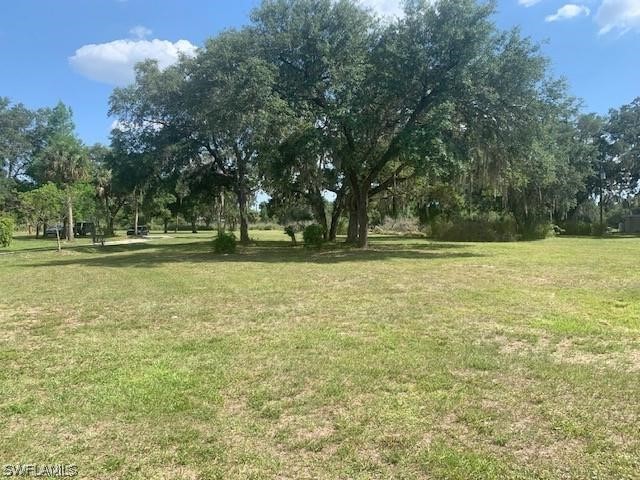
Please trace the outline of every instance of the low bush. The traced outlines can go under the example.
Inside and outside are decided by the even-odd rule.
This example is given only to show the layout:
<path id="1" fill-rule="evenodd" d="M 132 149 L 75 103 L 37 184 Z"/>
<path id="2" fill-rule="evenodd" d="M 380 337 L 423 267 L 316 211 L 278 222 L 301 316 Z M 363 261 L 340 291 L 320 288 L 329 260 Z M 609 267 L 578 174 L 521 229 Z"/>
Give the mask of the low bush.
<path id="1" fill-rule="evenodd" d="M 477 220 L 466 219 L 453 223 L 450 227 L 439 234 L 439 239 L 447 241 L 476 242 L 494 242 L 499 241 L 499 237 L 497 233 L 490 224 Z"/>
<path id="2" fill-rule="evenodd" d="M 524 229 L 521 234 L 521 240 L 541 240 L 554 235 L 555 233 L 554 225 L 548 222 L 542 222 L 540 223 L 536 223 Z"/>
<path id="3" fill-rule="evenodd" d="M 434 222 L 430 227 L 430 233 L 433 238 L 446 241 L 475 242 L 508 242 L 517 240 L 516 224 L 512 217 L 508 216 L 486 215 L 481 217 L 471 218 L 460 218 L 450 221 L 444 221 Z"/>
<path id="4" fill-rule="evenodd" d="M 220 232 L 217 236 L 213 241 L 214 247 L 214 252 L 221 254 L 228 254 L 235 253 L 236 249 L 236 236 L 232 233 Z"/>
<path id="5" fill-rule="evenodd" d="M 265 231 L 269 231 L 278 230 L 282 228 L 279 224 L 272 222 L 259 222 L 251 224 L 250 229 L 254 230 Z"/>
<path id="6" fill-rule="evenodd" d="M 570 221 L 560 224 L 563 230 L 562 234 L 566 235 L 579 236 L 588 236 L 592 234 L 592 224 L 588 222 L 580 221 Z"/>
<path id="7" fill-rule="evenodd" d="M 305 246 L 311 246 L 318 247 L 322 246 L 325 241 L 324 234 L 324 228 L 317 224 L 313 224 L 306 227 L 303 232 L 303 238 Z"/>
<path id="8" fill-rule="evenodd" d="M 5 216 L 0 217 L 0 247 L 9 247 L 12 241 L 15 224 L 12 218 Z"/>
<path id="9" fill-rule="evenodd" d="M 584 236 L 605 236 L 609 231 L 609 227 L 607 223 L 601 224 L 598 222 L 572 221 L 568 221 L 561 225 L 563 235 Z"/>
<path id="10" fill-rule="evenodd" d="M 218 229 L 217 225 L 212 224 L 207 226 L 207 225 L 196 224 L 196 230 L 199 232 L 209 232 L 214 231 Z M 193 228 L 192 224 L 184 224 L 180 223 L 177 228 L 178 232 L 192 232 Z M 156 224 L 152 222 L 149 226 L 151 230 L 163 230 L 165 225 L 161 224 Z M 168 223 L 168 228 L 166 229 L 170 232 L 176 231 L 175 222 L 172 223 Z M 229 228 L 233 227 L 231 225 Z"/>
<path id="11" fill-rule="evenodd" d="M 386 217 L 382 223 L 374 228 L 374 233 L 381 234 L 421 235 L 419 222 L 417 218 L 409 217 L 400 217 L 396 218 Z"/>
<path id="12" fill-rule="evenodd" d="M 599 237 L 607 235 L 608 232 L 609 234 L 609 228 L 607 224 L 605 223 L 602 224 L 598 223 L 593 223 L 591 226 L 591 235 L 594 236 Z"/>

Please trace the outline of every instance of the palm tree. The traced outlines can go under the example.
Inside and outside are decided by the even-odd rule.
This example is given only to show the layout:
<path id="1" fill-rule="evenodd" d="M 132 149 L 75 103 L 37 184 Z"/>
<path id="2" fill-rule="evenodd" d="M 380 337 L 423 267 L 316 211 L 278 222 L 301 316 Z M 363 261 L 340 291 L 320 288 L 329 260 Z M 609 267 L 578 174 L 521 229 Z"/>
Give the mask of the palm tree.
<path id="1" fill-rule="evenodd" d="M 87 150 L 75 136 L 71 135 L 57 135 L 52 138 L 50 142 L 41 153 L 41 159 L 46 170 L 48 179 L 56 183 L 65 190 L 66 194 L 67 222 L 66 236 L 69 241 L 74 241 L 73 194 L 73 188 L 76 183 L 85 179 L 88 175 L 89 164 Z"/>

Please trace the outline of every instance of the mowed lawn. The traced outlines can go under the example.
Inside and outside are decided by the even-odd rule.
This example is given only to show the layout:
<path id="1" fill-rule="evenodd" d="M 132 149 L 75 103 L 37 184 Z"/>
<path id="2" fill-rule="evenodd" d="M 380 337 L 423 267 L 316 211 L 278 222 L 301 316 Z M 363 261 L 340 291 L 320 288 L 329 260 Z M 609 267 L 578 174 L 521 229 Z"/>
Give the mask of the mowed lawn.
<path id="1" fill-rule="evenodd" d="M 281 232 L 251 232 L 257 243 L 230 256 L 213 255 L 209 237 L 184 235 L 145 244 L 98 248 L 85 246 L 60 253 L 24 250 L 0 257 L 0 464 L 77 464 L 80 478 L 103 479 L 306 479 L 640 479 L 640 239 L 552 239 L 538 242 L 505 244 L 459 244 L 377 237 L 365 253 L 335 245 L 319 251 L 291 247 Z"/>

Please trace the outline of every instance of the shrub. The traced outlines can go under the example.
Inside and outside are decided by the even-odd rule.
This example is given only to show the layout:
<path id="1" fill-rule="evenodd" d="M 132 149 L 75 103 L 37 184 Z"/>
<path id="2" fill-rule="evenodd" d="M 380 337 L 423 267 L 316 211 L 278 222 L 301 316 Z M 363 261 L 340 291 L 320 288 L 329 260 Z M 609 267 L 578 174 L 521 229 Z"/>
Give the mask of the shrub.
<path id="1" fill-rule="evenodd" d="M 0 247 L 6 247 L 10 246 L 13 237 L 14 227 L 14 222 L 12 218 L 4 216 L 6 217 L 0 217 Z"/>
<path id="2" fill-rule="evenodd" d="M 303 232 L 303 238 L 305 246 L 310 246 L 321 247 L 325 240 L 324 235 L 324 230 L 319 224 L 313 224 L 306 227 Z"/>
<path id="3" fill-rule="evenodd" d="M 410 217 L 399 217 L 395 219 L 390 217 L 385 217 L 385 218 L 381 225 L 374 227 L 374 233 L 381 234 L 391 234 L 414 235 L 421 234 L 418 219 Z"/>
<path id="4" fill-rule="evenodd" d="M 607 223 L 601 224 L 597 222 L 573 221 L 569 221 L 561 225 L 563 230 L 560 234 L 580 236 L 603 236 L 609 233 L 609 227 Z"/>
<path id="5" fill-rule="evenodd" d="M 554 233 L 554 229 L 552 224 L 548 222 L 544 222 L 540 223 L 536 223 L 524 229 L 522 233 L 522 240 L 541 240 L 546 238 Z"/>
<path id="6" fill-rule="evenodd" d="M 251 229 L 254 230 L 267 231 L 278 230 L 282 227 L 278 224 L 273 222 L 257 222 L 252 224 L 251 225 Z"/>
<path id="7" fill-rule="evenodd" d="M 453 222 L 449 220 L 443 218 L 439 218 L 430 222 L 427 226 L 425 231 L 428 237 L 431 237 L 437 239 L 442 239 L 447 231 L 453 226 Z"/>
<path id="8" fill-rule="evenodd" d="M 235 253 L 236 249 L 236 238 L 234 234 L 230 233 L 220 232 L 213 242 L 214 244 L 214 253 L 225 254 Z"/>
<path id="9" fill-rule="evenodd" d="M 591 235 L 592 231 L 592 224 L 584 221 L 568 221 L 561 225 L 564 231 L 563 233 L 564 235 L 587 236 Z"/>
<path id="10" fill-rule="evenodd" d="M 593 223 L 591 226 L 591 235 L 598 237 L 605 236 L 608 232 L 609 229 L 607 224 Z"/>
<path id="11" fill-rule="evenodd" d="M 517 240 L 516 229 L 516 224 L 511 216 L 500 216 L 493 214 L 488 214 L 483 216 L 475 218 L 459 218 L 453 221 L 437 221 L 432 223 L 431 228 L 431 235 L 439 240 L 469 242 L 508 242 Z"/>
<path id="12" fill-rule="evenodd" d="M 478 220 L 467 219 L 455 222 L 447 229 L 440 233 L 439 239 L 447 241 L 476 242 L 495 242 L 499 240 L 499 236 L 489 223 Z"/>

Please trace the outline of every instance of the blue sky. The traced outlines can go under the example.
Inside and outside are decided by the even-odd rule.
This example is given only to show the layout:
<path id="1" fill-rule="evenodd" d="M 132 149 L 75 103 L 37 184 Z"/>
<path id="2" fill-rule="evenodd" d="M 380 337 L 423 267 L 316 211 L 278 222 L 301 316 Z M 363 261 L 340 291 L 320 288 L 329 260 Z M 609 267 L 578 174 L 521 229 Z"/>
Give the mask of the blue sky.
<path id="1" fill-rule="evenodd" d="M 247 23 L 250 10 L 258 4 L 258 0 L 77 0 L 5 0 L 0 11 L 0 57 L 2 68 L 0 79 L 0 95 L 34 108 L 53 105 L 61 100 L 72 107 L 79 136 L 88 144 L 99 142 L 107 143 L 112 122 L 107 116 L 108 97 L 115 85 L 126 83 L 131 77 L 131 65 L 146 56 L 156 57 L 165 66 L 174 61 L 179 51 L 190 53 L 206 39 L 222 29 Z M 498 0 L 497 24 L 504 29 L 519 25 L 523 32 L 544 44 L 543 51 L 551 58 L 554 73 L 568 78 L 572 94 L 584 99 L 586 111 L 606 112 L 640 96 L 640 0 Z M 397 14 L 399 0 L 361 0 L 383 14 Z"/>

